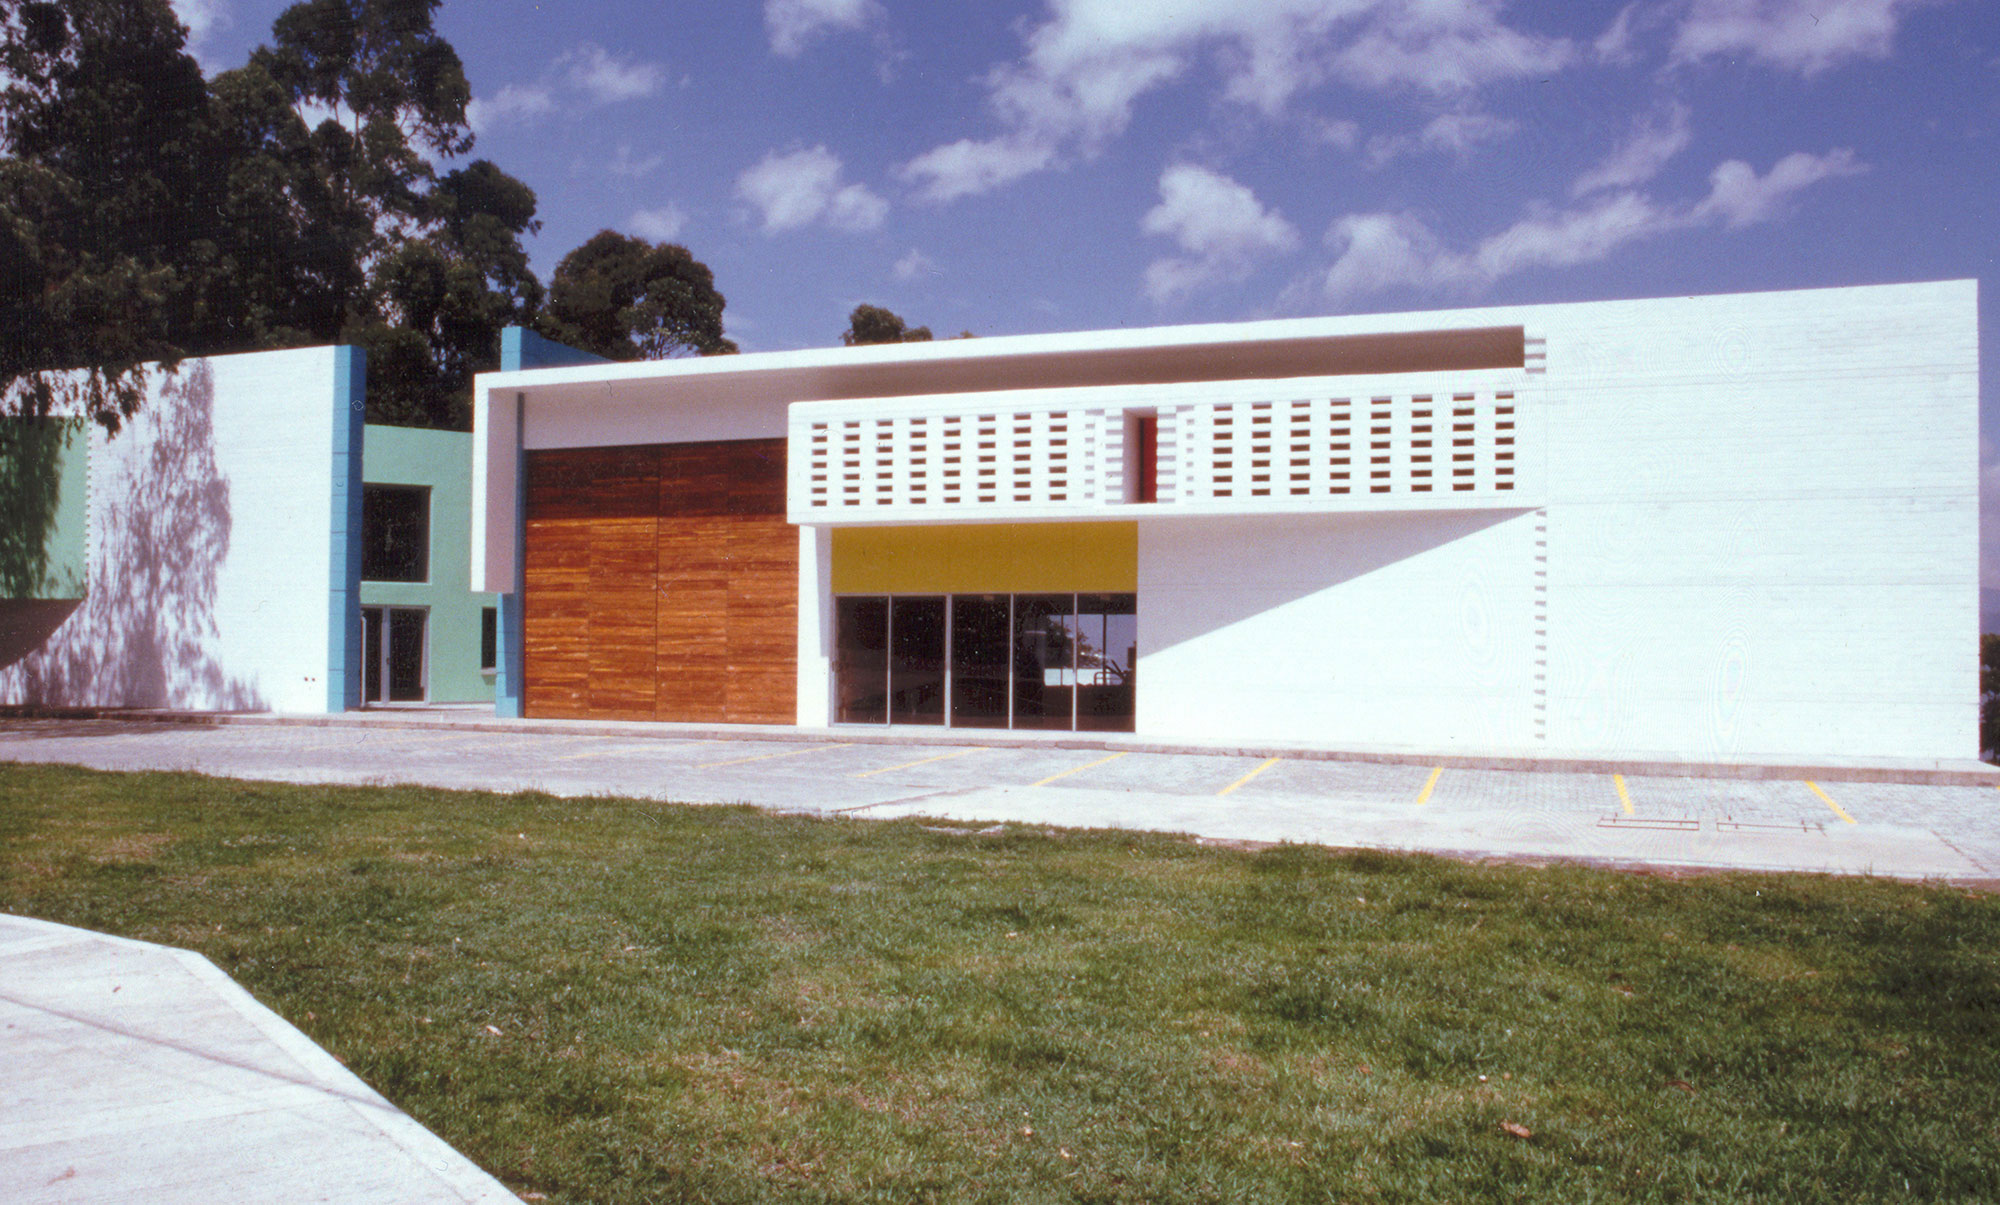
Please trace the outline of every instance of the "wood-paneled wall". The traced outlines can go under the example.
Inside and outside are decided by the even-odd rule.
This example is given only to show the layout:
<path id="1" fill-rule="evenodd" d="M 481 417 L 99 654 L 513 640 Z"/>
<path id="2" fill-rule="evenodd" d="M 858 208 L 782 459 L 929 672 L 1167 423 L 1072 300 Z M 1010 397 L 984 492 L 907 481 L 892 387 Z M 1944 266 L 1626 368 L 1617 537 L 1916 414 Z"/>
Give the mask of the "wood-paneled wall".
<path id="1" fill-rule="evenodd" d="M 525 648 L 525 710 L 529 716 L 791 724 L 796 716 L 797 533 L 785 520 L 785 440 L 769 440 L 533 451 L 527 457 Z"/>

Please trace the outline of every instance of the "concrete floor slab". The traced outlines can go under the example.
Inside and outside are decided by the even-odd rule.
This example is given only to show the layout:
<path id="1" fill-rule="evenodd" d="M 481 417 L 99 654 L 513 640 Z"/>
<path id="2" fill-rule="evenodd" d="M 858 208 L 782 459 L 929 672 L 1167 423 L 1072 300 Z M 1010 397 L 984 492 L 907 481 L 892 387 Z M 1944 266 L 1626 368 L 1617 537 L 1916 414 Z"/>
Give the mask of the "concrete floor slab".
<path id="1" fill-rule="evenodd" d="M 500 1202 L 518 1199 L 502 1185 L 386 1101 L 198 954 L 24 918 L 0 916 L 0 1050 L 7 1068 L 5 1093 L 0 1093 L 0 1181 L 10 1202 L 74 1205 L 81 1202 Z"/>

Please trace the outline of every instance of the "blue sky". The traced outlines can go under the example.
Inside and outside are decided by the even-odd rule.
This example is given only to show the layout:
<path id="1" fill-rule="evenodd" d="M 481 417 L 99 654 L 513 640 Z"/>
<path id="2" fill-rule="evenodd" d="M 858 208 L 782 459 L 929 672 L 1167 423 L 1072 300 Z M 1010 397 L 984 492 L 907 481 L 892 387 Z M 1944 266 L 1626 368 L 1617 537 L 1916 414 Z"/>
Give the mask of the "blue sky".
<path id="1" fill-rule="evenodd" d="M 730 333 L 748 351 L 834 344 L 854 303 L 878 302 L 940 333 L 1004 334 L 1268 317 L 1982 277 L 1982 342 L 2000 347 L 2000 300 L 1991 282 L 2000 242 L 2000 4 L 1987 0 L 1576 0 L 1558 5 L 1476 0 L 1006 0 L 964 5 L 892 0 L 741 0 L 710 4 L 445 0 L 438 23 L 465 61 L 475 97 L 476 150 L 536 189 L 545 226 L 530 247 L 545 278 L 562 254 L 602 227 L 682 242 L 715 270 Z M 237 65 L 267 33 L 284 0 L 175 0 L 209 69 Z M 1988 434 L 2000 433 L 2000 401 L 1989 374 L 1981 396 Z M 2000 456 L 1987 450 L 1989 508 L 2000 518 Z M 1988 586 L 2000 586 L 2000 557 L 1988 556 Z"/>

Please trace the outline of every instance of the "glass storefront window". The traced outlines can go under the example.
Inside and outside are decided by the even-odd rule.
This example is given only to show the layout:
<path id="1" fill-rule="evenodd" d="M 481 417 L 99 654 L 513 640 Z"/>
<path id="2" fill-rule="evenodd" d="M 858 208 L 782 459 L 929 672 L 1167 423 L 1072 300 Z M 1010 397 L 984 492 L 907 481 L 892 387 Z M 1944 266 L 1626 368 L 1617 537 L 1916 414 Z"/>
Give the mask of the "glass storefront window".
<path id="1" fill-rule="evenodd" d="M 1014 643 L 1013 726 L 1021 729 L 1069 730 L 1073 728 L 1076 673 L 1075 658 L 1074 596 L 1066 595 L 1021 595 L 1015 599 Z"/>
<path id="2" fill-rule="evenodd" d="M 843 723 L 902 723 L 1038 730 L 1134 731 L 1136 689 L 1137 597 L 1131 594 L 998 594 L 919 597 L 846 596 L 836 599 L 835 668 L 836 720 Z"/>
<path id="3" fill-rule="evenodd" d="M 884 723 L 887 719 L 888 599 L 876 597 L 851 597 L 836 599 L 835 677 L 836 681 L 836 720 L 845 723 Z"/>
<path id="4" fill-rule="evenodd" d="M 898 597 L 890 600 L 889 723 L 944 724 L 946 648 L 946 600 L 941 597 Z"/>
<path id="5" fill-rule="evenodd" d="M 1009 671 L 1010 595 L 954 595 L 951 600 L 952 726 L 1003 728 L 1009 723 Z"/>
<path id="6" fill-rule="evenodd" d="M 1133 731 L 1135 712 L 1135 676 L 1137 633 L 1135 595 L 1081 594 L 1077 596 L 1077 729 L 1081 731 Z"/>

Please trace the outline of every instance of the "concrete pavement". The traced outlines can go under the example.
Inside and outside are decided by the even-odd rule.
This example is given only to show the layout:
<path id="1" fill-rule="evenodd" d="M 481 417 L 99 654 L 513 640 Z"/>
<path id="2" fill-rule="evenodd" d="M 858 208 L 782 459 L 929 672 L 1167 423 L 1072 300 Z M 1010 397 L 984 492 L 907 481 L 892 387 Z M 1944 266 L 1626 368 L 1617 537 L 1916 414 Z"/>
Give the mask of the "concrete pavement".
<path id="1" fill-rule="evenodd" d="M 1331 760 L 1300 752 L 1275 756 L 1078 746 L 1076 738 L 1040 740 L 933 732 L 898 741 L 873 731 L 800 734 L 577 723 L 510 727 L 478 713 L 380 712 L 311 723 L 247 722 L 218 725 L 111 720 L 0 720 L 0 760 L 68 762 L 110 770 L 167 769 L 297 783 L 412 784 L 471 790 L 540 790 L 561 795 L 612 795 L 693 803 L 747 803 L 775 810 L 861 818 L 927 816 L 946 820 L 1175 831 L 1215 840 L 1311 843 L 1431 852 L 1471 858 L 1566 859 L 1614 866 L 1817 871 L 2000 884 L 2000 792 L 1989 769 L 1945 767 L 1961 783 L 1889 782 L 1795 776 L 1726 778 L 1657 773 L 1653 763 L 1556 771 L 1471 768 L 1441 759 Z"/>
<path id="2" fill-rule="evenodd" d="M 242 1202 L 431 1205 L 518 1200 L 508 1189 L 396 1108 L 198 954 L 26 918 L 0 916 L 0 1198 L 21 1205 Z"/>

